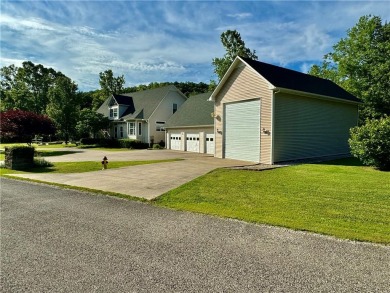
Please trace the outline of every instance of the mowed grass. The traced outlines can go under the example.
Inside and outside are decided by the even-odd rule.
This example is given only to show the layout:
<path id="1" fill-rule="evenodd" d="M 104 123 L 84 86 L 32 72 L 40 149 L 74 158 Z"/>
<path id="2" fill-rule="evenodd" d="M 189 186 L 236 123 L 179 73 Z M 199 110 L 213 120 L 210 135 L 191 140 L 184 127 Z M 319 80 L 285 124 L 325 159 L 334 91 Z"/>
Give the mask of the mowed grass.
<path id="1" fill-rule="evenodd" d="M 46 172 L 55 173 L 81 173 L 101 170 L 103 165 L 99 162 L 93 161 L 84 161 L 82 162 L 61 162 L 53 163 L 53 167 L 36 167 L 26 170 L 22 171 L 10 170 L 2 168 L 0 170 L 0 175 L 3 175 L 19 173 L 48 173 Z M 108 169 L 111 169 L 125 167 L 140 165 L 151 164 L 166 162 L 171 162 L 181 160 L 179 159 L 171 159 L 167 160 L 159 160 L 137 161 L 110 161 L 108 165 Z"/>
<path id="2" fill-rule="evenodd" d="M 390 172 L 381 172 L 371 168 L 362 166 L 352 159 L 348 159 L 322 164 L 306 164 L 259 172 L 251 171 L 222 169 L 216 170 L 193 181 L 167 193 L 155 200 L 156 205 L 182 210 L 190 211 L 237 219 L 257 223 L 261 223 L 320 233 L 346 239 L 375 242 L 386 244 L 390 244 Z"/>

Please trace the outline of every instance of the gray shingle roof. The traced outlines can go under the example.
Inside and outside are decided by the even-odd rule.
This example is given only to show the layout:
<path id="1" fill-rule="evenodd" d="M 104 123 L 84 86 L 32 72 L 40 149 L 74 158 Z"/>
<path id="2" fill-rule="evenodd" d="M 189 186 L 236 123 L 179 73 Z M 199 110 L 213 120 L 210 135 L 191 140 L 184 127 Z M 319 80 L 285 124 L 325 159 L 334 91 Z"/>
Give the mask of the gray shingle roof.
<path id="1" fill-rule="evenodd" d="M 214 101 L 208 101 L 211 95 L 211 91 L 210 93 L 206 93 L 197 95 L 191 97 L 178 109 L 176 113 L 172 115 L 165 125 L 165 128 L 180 127 L 206 126 L 211 126 L 214 124 L 213 117 L 211 117 L 211 114 L 214 110 Z"/>
<path id="2" fill-rule="evenodd" d="M 160 103 L 168 93 L 170 91 L 176 91 L 180 92 L 175 86 L 171 85 L 163 87 L 136 92 L 122 94 L 107 98 L 105 102 L 101 105 L 97 112 L 109 117 L 109 104 L 112 98 L 115 98 L 119 104 L 126 105 L 128 106 L 127 110 L 118 118 L 125 119 L 148 119 Z"/>
<path id="3" fill-rule="evenodd" d="M 324 96 L 336 98 L 354 102 L 362 102 L 360 100 L 333 82 L 332 81 L 296 71 L 280 67 L 262 62 L 240 57 L 244 61 L 262 76 L 270 82 L 275 87 L 316 94 Z"/>
<path id="4" fill-rule="evenodd" d="M 113 95 L 114 98 L 119 105 L 132 105 L 133 101 L 132 103 L 132 98 L 128 96 L 120 95 Z"/>

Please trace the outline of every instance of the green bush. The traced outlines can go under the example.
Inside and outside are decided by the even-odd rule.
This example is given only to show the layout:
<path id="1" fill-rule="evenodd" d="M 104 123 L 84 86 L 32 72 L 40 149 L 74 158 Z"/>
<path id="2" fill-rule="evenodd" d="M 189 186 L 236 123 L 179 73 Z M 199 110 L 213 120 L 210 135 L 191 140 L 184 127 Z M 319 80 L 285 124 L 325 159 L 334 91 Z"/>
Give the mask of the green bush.
<path id="1" fill-rule="evenodd" d="M 103 139 L 99 139 L 97 144 L 102 147 L 111 148 L 119 148 L 121 147 L 119 141 L 115 139 L 109 139 L 101 138 Z"/>
<path id="2" fill-rule="evenodd" d="M 352 155 L 361 160 L 363 164 L 375 167 L 381 170 L 390 170 L 390 117 L 385 117 L 380 119 L 367 121 L 365 125 L 358 127 L 351 128 L 349 143 Z"/>
<path id="3" fill-rule="evenodd" d="M 98 144 L 100 140 L 101 139 L 93 138 L 81 138 L 80 140 L 80 144 L 85 145 L 91 145 Z"/>
<path id="4" fill-rule="evenodd" d="M 39 158 L 34 158 L 34 167 L 50 167 L 54 166 L 52 162 L 47 161 L 43 158 L 37 157 Z"/>
<path id="5" fill-rule="evenodd" d="M 159 144 L 153 144 L 153 149 L 163 149 L 164 147 Z"/>
<path id="6" fill-rule="evenodd" d="M 121 139 L 117 141 L 119 141 L 119 144 L 121 148 L 138 149 L 143 149 L 147 148 L 148 145 L 138 140 L 128 139 Z"/>
<path id="7" fill-rule="evenodd" d="M 139 149 L 144 149 L 148 147 L 148 144 L 142 142 L 138 140 L 130 139 L 118 139 L 120 140 L 115 139 L 93 138 L 84 138 L 80 139 L 81 148 L 82 148 L 86 146 L 97 146 L 111 148 L 118 148 Z"/>

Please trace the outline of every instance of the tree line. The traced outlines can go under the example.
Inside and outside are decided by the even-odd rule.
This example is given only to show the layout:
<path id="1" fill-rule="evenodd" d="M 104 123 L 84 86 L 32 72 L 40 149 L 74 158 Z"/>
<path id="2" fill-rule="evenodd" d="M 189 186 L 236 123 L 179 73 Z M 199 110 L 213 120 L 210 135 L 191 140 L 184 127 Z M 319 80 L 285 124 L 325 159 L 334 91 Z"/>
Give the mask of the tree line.
<path id="1" fill-rule="evenodd" d="M 183 82 L 153 82 L 149 84 L 130 87 L 124 87 L 125 83 L 124 75 L 115 77 L 111 69 L 99 73 L 99 79 L 100 89 L 85 92 L 79 91 L 76 83 L 62 73 L 51 68 L 47 68 L 40 64 L 35 64 L 30 61 L 25 61 L 20 68 L 14 65 L 5 66 L 0 69 L 1 84 L 0 95 L 1 101 L 0 110 L 2 114 L 2 126 L 0 130 L 3 142 L 7 136 L 14 136 L 19 139 L 28 140 L 36 134 L 53 134 L 53 128 L 47 124 L 47 132 L 41 127 L 36 127 L 36 132 L 26 131 L 22 137 L 19 130 L 12 131 L 17 128 L 32 129 L 26 123 L 31 119 L 35 119 L 38 124 L 43 121 L 47 121 L 46 117 L 51 118 L 56 126 L 55 134 L 61 139 L 68 141 L 72 138 L 95 136 L 99 130 L 107 128 L 109 123 L 108 119 L 96 111 L 110 94 L 120 94 L 156 88 L 168 85 L 174 85 L 187 96 L 200 93 L 206 93 L 209 89 L 209 85 L 205 83 Z M 29 119 L 17 119 L 18 115 L 22 117 L 29 117 Z M 43 115 L 39 120 L 37 115 Z"/>

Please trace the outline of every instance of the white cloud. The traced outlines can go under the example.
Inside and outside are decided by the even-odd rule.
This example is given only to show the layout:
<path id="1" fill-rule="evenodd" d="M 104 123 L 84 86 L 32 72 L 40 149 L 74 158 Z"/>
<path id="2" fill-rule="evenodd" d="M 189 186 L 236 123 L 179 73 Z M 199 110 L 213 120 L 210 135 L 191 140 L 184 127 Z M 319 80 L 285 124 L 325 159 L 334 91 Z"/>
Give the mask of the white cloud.
<path id="1" fill-rule="evenodd" d="M 232 14 L 227 14 L 227 16 L 238 20 L 241 20 L 252 17 L 252 14 L 250 13 L 236 13 Z"/>
<path id="2" fill-rule="evenodd" d="M 76 81 L 82 89 L 91 89 L 98 88 L 98 73 L 111 68 L 115 75 L 125 75 L 127 84 L 137 84 L 144 81 L 185 80 L 208 81 L 212 76 L 211 60 L 215 57 L 223 56 L 224 50 L 220 42 L 220 33 L 228 29 L 237 29 L 250 49 L 255 49 L 260 60 L 278 65 L 301 64 L 299 69 L 304 71 L 314 62 L 319 61 L 359 18 L 365 14 L 381 15 L 385 21 L 390 19 L 390 11 L 386 2 L 271 2 L 254 1 L 234 2 L 225 2 L 203 1 L 197 2 L 167 1 L 163 2 L 105 1 L 62 1 L 4 2 L 0 3 L 2 9 L 0 21 L 2 38 L 0 65 L 19 64 L 27 59 L 61 71 Z"/>

